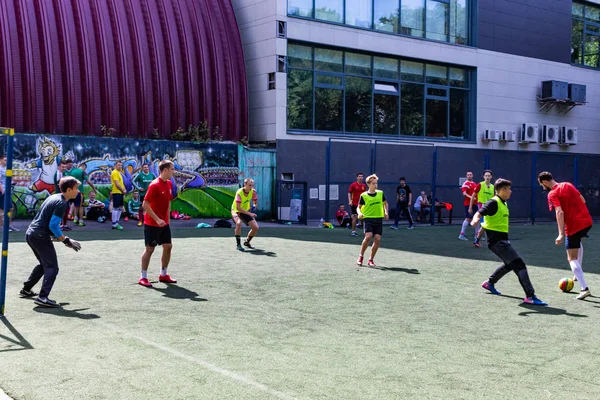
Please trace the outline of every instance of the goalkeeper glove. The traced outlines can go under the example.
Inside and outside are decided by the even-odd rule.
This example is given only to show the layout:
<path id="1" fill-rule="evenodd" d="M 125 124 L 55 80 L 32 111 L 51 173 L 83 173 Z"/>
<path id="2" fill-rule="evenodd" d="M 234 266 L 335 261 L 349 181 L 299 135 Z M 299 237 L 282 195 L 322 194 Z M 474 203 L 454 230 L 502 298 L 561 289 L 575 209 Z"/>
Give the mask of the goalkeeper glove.
<path id="1" fill-rule="evenodd" d="M 70 237 L 65 236 L 65 238 L 63 241 L 64 244 L 68 247 L 72 249 L 77 252 L 80 250 L 81 250 L 81 245 L 78 241 L 68 238 Z"/>

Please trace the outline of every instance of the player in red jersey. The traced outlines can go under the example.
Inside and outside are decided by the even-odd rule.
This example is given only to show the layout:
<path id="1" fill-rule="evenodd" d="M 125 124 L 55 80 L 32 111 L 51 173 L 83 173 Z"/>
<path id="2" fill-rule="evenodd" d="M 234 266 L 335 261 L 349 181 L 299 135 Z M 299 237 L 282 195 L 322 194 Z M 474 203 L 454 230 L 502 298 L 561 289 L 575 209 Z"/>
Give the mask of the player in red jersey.
<path id="1" fill-rule="evenodd" d="M 555 210 L 559 234 L 554 243 L 558 245 L 565 241 L 567 255 L 570 266 L 575 276 L 575 280 L 579 281 L 582 290 L 576 299 L 582 300 L 591 295 L 589 288 L 586 284 L 582 267 L 583 251 L 583 247 L 581 243 L 582 238 L 586 237 L 592 226 L 592 219 L 587 207 L 585 200 L 578 190 L 571 183 L 565 182 L 556 182 L 550 172 L 544 171 L 538 175 L 539 184 L 548 192 L 548 202 L 550 210 Z"/>
<path id="2" fill-rule="evenodd" d="M 460 234 L 458 238 L 461 240 L 465 241 L 469 240 L 465 236 L 465 230 L 470 224 L 474 214 L 478 211 L 477 202 L 477 195 L 475 192 L 477 185 L 473 180 L 473 173 L 469 171 L 466 174 L 467 180 L 463 184 L 461 188 L 462 193 L 464 201 L 465 217 L 462 225 Z M 474 206 L 470 209 L 472 197 L 475 197 Z M 475 237 L 477 238 L 478 228 L 474 228 L 476 229 Z"/>
<path id="3" fill-rule="evenodd" d="M 162 160 L 159 165 L 160 176 L 152 181 L 148 187 L 142 206 L 145 212 L 144 221 L 145 250 L 141 259 L 141 276 L 138 282 L 141 285 L 147 287 L 153 287 L 147 278 L 147 272 L 151 257 L 157 245 L 162 245 L 163 249 L 161 260 L 162 269 L 159 278 L 159 282 L 172 283 L 178 282 L 167 273 L 168 265 L 171 257 L 172 243 L 169 221 L 173 188 L 171 180 L 175 172 L 173 162 L 166 160 Z"/>
<path id="4" fill-rule="evenodd" d="M 356 228 L 358 217 L 358 212 L 357 210 L 361 194 L 367 190 L 367 185 L 363 181 L 364 177 L 363 173 L 358 173 L 356 182 L 353 182 L 350 186 L 348 190 L 348 202 L 351 208 L 352 218 L 352 230 L 351 235 L 356 237 Z"/>

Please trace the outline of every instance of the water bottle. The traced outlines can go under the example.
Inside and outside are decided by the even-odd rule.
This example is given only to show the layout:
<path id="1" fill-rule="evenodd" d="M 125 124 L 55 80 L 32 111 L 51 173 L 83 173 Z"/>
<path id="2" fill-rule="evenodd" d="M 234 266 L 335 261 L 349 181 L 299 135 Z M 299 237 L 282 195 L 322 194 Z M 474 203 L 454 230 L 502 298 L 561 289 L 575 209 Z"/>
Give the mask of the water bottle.
<path id="1" fill-rule="evenodd" d="M 319 228 L 323 228 L 324 224 L 324 219 L 322 218 L 321 217 L 318 225 Z"/>

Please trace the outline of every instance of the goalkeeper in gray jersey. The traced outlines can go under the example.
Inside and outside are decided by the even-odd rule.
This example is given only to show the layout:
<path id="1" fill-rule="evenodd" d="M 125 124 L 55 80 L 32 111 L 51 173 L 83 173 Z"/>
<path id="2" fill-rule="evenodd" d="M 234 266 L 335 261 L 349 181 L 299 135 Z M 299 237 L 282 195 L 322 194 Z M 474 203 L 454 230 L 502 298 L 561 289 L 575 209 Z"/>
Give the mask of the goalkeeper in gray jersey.
<path id="1" fill-rule="evenodd" d="M 46 307 L 61 307 L 58 303 L 48 298 L 59 271 L 57 256 L 52 240 L 54 238 L 77 252 L 81 249 L 80 243 L 64 235 L 60 229 L 62 219 L 68 207 L 68 200 L 73 199 L 77 196 L 80 183 L 75 177 L 64 177 L 58 182 L 61 193 L 49 196 L 44 202 L 31 223 L 26 233 L 26 241 L 32 250 L 38 261 L 38 265 L 35 266 L 28 279 L 24 283 L 23 288 L 20 292 L 21 297 L 34 297 L 35 304 Z M 39 295 L 31 290 L 43 277 L 41 289 Z"/>

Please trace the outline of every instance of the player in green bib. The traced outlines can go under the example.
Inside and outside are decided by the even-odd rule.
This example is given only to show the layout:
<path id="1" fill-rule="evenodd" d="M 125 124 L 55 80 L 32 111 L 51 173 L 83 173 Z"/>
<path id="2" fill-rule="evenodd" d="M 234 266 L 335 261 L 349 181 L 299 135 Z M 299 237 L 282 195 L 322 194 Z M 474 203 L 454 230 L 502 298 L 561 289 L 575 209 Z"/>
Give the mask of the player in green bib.
<path id="1" fill-rule="evenodd" d="M 486 230 L 488 239 L 488 248 L 503 261 L 503 265 L 497 268 L 488 279 L 482 283 L 482 287 L 493 294 L 500 295 L 501 293 L 495 288 L 495 284 L 504 276 L 511 271 L 516 274 L 525 293 L 524 303 L 535 305 L 546 306 L 547 304 L 535 296 L 534 289 L 530 281 L 525 263 L 513 248 L 508 238 L 509 226 L 509 211 L 507 202 L 511 195 L 511 181 L 501 178 L 495 181 L 495 188 L 496 194 L 492 199 L 488 200 L 474 216 L 471 225 L 476 227 L 481 219 L 485 216 L 482 226 Z"/>
<path id="2" fill-rule="evenodd" d="M 237 247 L 237 250 L 244 251 L 244 249 L 241 245 L 241 237 L 242 221 L 251 228 L 250 232 L 244 242 L 244 246 L 252 250 L 253 248 L 250 243 L 253 237 L 255 236 L 259 229 L 257 221 L 255 220 L 256 214 L 252 212 L 257 206 L 257 194 L 254 188 L 254 181 L 250 178 L 246 178 L 244 181 L 244 186 L 237 190 L 231 209 L 232 218 L 235 224 L 235 235 Z"/>
<path id="3" fill-rule="evenodd" d="M 138 173 L 133 181 L 134 185 L 138 188 L 140 197 L 140 202 L 143 203 L 145 195 L 151 182 L 156 179 L 155 175 L 151 172 L 148 164 L 144 163 L 142 167 L 142 171 Z M 143 207 L 140 207 L 138 213 L 138 226 L 143 226 L 144 214 Z"/>
<path id="4" fill-rule="evenodd" d="M 480 182 L 475 189 L 475 195 L 470 199 L 469 213 L 473 214 L 473 204 L 477 201 L 478 203 L 476 211 L 481 208 L 483 204 L 487 203 L 490 199 L 494 197 L 495 193 L 494 186 L 491 182 L 492 176 L 492 171 L 488 169 L 484 171 L 483 178 L 484 176 L 484 181 Z M 475 237 L 473 244 L 474 247 L 479 248 L 480 246 L 480 242 L 485 232 L 485 228 L 478 230 Z"/>
<path id="5" fill-rule="evenodd" d="M 358 207 L 358 218 L 363 221 L 365 235 L 361 247 L 360 253 L 357 261 L 357 265 L 361 266 L 363 262 L 364 254 L 373 238 L 373 244 L 368 262 L 368 267 L 375 267 L 374 258 L 378 250 L 383 229 L 383 219 L 388 219 L 388 204 L 385 195 L 382 191 L 377 189 L 378 185 L 378 177 L 374 174 L 367 177 L 366 182 L 368 187 L 367 191 L 361 194 Z"/>

